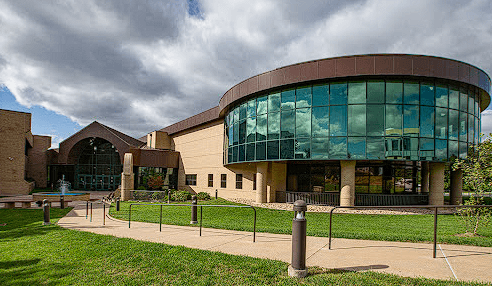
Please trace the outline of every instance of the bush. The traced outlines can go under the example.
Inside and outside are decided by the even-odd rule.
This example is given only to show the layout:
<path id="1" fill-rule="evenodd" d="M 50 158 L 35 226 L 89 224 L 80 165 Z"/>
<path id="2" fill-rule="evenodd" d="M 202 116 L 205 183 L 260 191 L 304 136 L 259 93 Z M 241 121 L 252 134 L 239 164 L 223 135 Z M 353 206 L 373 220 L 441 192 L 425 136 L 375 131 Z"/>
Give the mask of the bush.
<path id="1" fill-rule="evenodd" d="M 198 200 L 210 200 L 211 198 L 209 194 L 205 192 L 200 192 L 196 195 Z"/>
<path id="2" fill-rule="evenodd" d="M 144 186 L 140 186 L 136 189 L 141 190 L 146 190 L 146 187 Z"/>
<path id="3" fill-rule="evenodd" d="M 153 192 L 151 196 L 152 198 L 152 200 L 157 201 L 163 201 L 167 200 L 167 196 L 165 192 L 160 192 L 160 191 L 158 192 Z"/>
<path id="4" fill-rule="evenodd" d="M 186 201 L 190 199 L 191 199 L 191 193 L 190 193 L 187 191 L 174 191 L 176 192 L 172 192 L 171 197 L 172 200 L 175 201 Z"/>

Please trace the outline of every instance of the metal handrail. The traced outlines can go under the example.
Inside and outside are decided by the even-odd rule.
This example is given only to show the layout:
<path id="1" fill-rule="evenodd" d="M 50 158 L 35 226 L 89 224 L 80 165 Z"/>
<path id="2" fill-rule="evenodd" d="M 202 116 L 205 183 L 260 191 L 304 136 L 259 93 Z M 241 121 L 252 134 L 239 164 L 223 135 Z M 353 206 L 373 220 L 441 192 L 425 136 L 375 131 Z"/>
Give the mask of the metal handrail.
<path id="1" fill-rule="evenodd" d="M 106 205 L 107 203 L 103 201 L 105 200 L 102 200 L 98 201 L 86 201 L 86 219 L 87 219 L 89 211 L 89 203 L 90 205 L 90 222 L 92 222 L 93 210 L 93 203 L 95 203 L 99 204 L 99 203 L 103 204 L 103 225 L 105 225 L 106 209 Z M 112 203 L 108 203 L 109 207 L 111 204 Z"/>
<path id="2" fill-rule="evenodd" d="M 252 206 L 247 206 L 225 205 L 204 205 L 182 204 L 149 204 L 135 203 L 131 203 L 129 209 L 129 229 L 131 225 L 131 210 L 133 205 L 143 205 L 160 206 L 160 219 L 159 223 L 160 233 L 162 230 L 162 207 L 165 206 L 187 206 L 194 207 L 192 206 L 200 207 L 200 237 L 202 233 L 202 225 L 203 207 L 222 207 L 243 208 L 249 208 L 253 209 L 254 213 L 253 232 L 253 242 L 255 242 L 256 234 L 256 228 L 257 214 L 256 209 Z"/>
<path id="3" fill-rule="evenodd" d="M 332 233 L 332 219 L 333 213 L 335 209 L 343 209 L 341 208 L 350 209 L 390 209 L 394 208 L 407 209 L 434 209 L 434 230 L 433 251 L 433 258 L 436 258 L 437 246 L 437 225 L 438 209 L 441 208 L 445 209 L 456 208 L 468 208 L 466 207 L 476 208 L 485 207 L 492 208 L 492 205 L 453 205 L 423 206 L 417 206 L 412 206 L 335 206 L 330 210 L 329 239 L 329 248 L 331 251 Z"/>

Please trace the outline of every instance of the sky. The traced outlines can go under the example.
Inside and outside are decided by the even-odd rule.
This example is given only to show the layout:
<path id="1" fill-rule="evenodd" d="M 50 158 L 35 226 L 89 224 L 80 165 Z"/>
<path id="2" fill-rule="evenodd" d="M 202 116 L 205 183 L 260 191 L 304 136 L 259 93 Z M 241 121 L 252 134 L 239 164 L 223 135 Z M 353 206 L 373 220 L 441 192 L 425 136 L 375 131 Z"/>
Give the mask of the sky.
<path id="1" fill-rule="evenodd" d="M 421 54 L 445 57 L 463 61 L 481 68 L 490 75 L 492 71 L 492 6 L 489 0 L 464 1 L 454 0 L 433 1 L 429 0 L 399 1 L 395 0 L 313 1 L 283 0 L 207 0 L 189 1 L 116 0 L 52 1 L 0 0 L 0 108 L 33 113 L 32 128 L 33 134 L 53 136 L 53 147 L 85 126 L 95 120 L 137 138 L 172 124 L 217 105 L 223 94 L 234 85 L 250 77 L 279 67 L 304 61 L 347 55 L 377 53 L 398 53 Z M 482 112 L 482 132 L 492 132 L 492 109 Z"/>

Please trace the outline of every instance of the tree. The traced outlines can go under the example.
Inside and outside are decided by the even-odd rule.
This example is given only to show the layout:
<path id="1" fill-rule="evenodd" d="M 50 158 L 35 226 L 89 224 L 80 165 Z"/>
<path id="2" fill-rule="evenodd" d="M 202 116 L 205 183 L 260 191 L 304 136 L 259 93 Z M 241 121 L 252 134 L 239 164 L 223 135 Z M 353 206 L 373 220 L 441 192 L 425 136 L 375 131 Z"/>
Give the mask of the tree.
<path id="1" fill-rule="evenodd" d="M 485 140 L 470 148 L 467 157 L 464 159 L 457 158 L 453 166 L 453 170 L 461 169 L 463 172 L 463 181 L 470 191 L 474 192 L 469 199 L 464 202 L 465 205 L 481 205 L 485 204 L 483 196 L 485 192 L 492 192 L 492 133 Z M 480 226 L 486 226 L 490 221 L 492 214 L 491 208 L 460 208 L 457 212 L 464 221 L 466 232 L 476 235 Z"/>
<path id="2" fill-rule="evenodd" d="M 164 181 L 161 174 L 155 174 L 150 176 L 149 176 L 147 180 L 147 184 L 150 189 L 153 190 L 159 189 L 164 186 Z"/>

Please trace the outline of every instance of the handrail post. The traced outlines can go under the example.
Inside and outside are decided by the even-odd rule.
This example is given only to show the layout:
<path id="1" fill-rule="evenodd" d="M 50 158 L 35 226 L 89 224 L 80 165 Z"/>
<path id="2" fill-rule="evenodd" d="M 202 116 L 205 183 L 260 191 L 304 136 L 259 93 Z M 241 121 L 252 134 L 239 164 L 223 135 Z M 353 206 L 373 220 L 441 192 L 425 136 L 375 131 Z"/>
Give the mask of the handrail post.
<path id="1" fill-rule="evenodd" d="M 132 204 L 130 204 L 129 209 L 129 225 L 128 223 L 129 227 L 130 229 L 131 219 L 131 210 Z"/>
<path id="2" fill-rule="evenodd" d="M 159 222 L 160 226 L 160 232 L 162 232 L 162 210 L 163 208 L 162 207 L 164 206 L 160 205 L 160 224 Z"/>
<path id="3" fill-rule="evenodd" d="M 256 210 L 253 206 L 249 206 L 254 210 L 254 229 L 253 238 L 253 242 L 255 242 L 256 232 L 256 225 L 257 215 Z"/>
<path id="4" fill-rule="evenodd" d="M 103 203 L 103 225 L 105 225 L 105 216 L 106 206 L 104 202 Z"/>
<path id="5" fill-rule="evenodd" d="M 433 258 L 436 258 L 437 246 L 437 225 L 438 219 L 437 221 L 438 211 L 438 207 L 435 207 L 434 210 L 434 235 L 433 252 Z"/>
<path id="6" fill-rule="evenodd" d="M 329 227 L 329 250 L 331 250 L 332 234 L 332 216 L 333 212 L 337 207 L 338 206 L 334 206 L 330 211 L 330 217 L 329 222 L 330 220 Z"/>
<path id="7" fill-rule="evenodd" d="M 204 207 L 200 206 L 200 234 L 199 236 L 203 235 L 202 234 L 202 218 L 203 208 Z"/>
<path id="8" fill-rule="evenodd" d="M 92 222 L 93 207 L 92 203 L 91 201 L 90 215 L 90 222 Z"/>
<path id="9" fill-rule="evenodd" d="M 87 201 L 86 204 L 86 220 L 88 217 L 88 213 L 89 205 L 89 201 Z"/>

